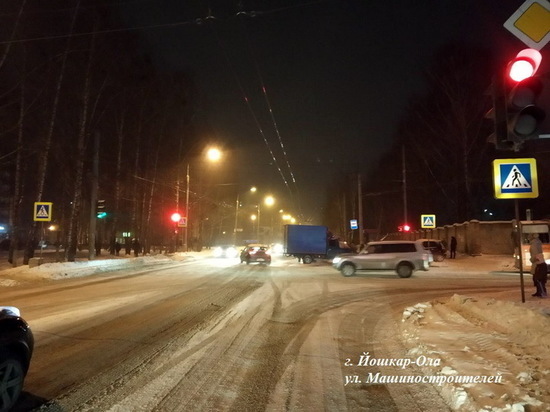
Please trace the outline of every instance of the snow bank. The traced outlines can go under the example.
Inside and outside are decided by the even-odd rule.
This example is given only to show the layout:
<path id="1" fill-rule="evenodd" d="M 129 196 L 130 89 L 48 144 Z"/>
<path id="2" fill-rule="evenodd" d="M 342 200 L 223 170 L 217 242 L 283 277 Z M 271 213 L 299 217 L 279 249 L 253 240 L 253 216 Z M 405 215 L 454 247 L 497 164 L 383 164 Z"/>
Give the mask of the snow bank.
<path id="1" fill-rule="evenodd" d="M 55 263 L 47 263 L 31 268 L 25 265 L 0 271 L 0 286 L 14 286 L 26 281 L 49 280 L 55 280 L 88 276 L 93 274 L 120 269 L 145 267 L 151 265 L 159 265 L 172 263 L 180 258 L 171 256 L 161 255 L 150 256 L 127 258 L 116 258 Z"/>
<path id="2" fill-rule="evenodd" d="M 402 319 L 402 332 L 411 356 L 421 355 L 440 360 L 440 366 L 428 366 L 421 368 L 424 374 L 440 377 L 442 384 L 435 386 L 454 411 L 539 411 L 548 410 L 550 403 L 550 320 L 547 310 L 533 310 L 523 304 L 505 300 L 477 298 L 455 295 L 450 298 L 421 303 L 405 309 Z"/>

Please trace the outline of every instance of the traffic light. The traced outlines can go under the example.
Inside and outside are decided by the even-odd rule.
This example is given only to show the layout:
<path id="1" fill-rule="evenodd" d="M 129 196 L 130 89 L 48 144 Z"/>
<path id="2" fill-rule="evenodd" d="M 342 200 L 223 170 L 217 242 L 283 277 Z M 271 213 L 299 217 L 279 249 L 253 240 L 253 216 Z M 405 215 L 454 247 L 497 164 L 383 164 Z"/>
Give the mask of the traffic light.
<path id="1" fill-rule="evenodd" d="M 410 225 L 405 223 L 404 225 L 398 226 L 398 231 L 403 232 L 410 232 L 411 228 L 411 226 Z"/>
<path id="2" fill-rule="evenodd" d="M 105 208 L 106 204 L 105 200 L 97 200 L 96 209 L 96 214 L 97 218 L 101 219 L 106 217 L 107 215 Z"/>
<path id="3" fill-rule="evenodd" d="M 540 126 L 545 117 L 545 111 L 537 105 L 537 99 L 543 88 L 543 84 L 540 78 L 535 75 L 542 59 L 541 53 L 533 49 L 524 49 L 518 53 L 514 60 L 509 62 L 503 75 L 495 75 L 492 85 L 493 107 L 488 116 L 494 118 L 495 130 L 488 140 L 495 144 L 496 150 L 511 150 L 518 151 L 525 140 L 538 138 Z"/>
<path id="4" fill-rule="evenodd" d="M 180 213 L 176 212 L 171 214 L 171 219 L 174 223 L 178 223 L 180 221 L 181 217 Z"/>

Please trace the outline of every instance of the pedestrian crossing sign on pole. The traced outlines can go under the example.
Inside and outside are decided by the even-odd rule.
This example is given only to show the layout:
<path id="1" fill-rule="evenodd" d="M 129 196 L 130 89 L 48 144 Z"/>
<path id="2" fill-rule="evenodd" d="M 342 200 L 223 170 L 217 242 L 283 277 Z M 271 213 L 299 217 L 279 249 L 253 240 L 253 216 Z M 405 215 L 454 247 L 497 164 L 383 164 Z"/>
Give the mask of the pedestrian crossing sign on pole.
<path id="1" fill-rule="evenodd" d="M 515 159 L 495 159 L 493 162 L 493 178 L 494 182 L 495 198 L 502 199 L 537 198 L 539 196 L 538 185 L 538 180 L 536 166 L 536 159 L 530 158 L 519 158 Z"/>
<path id="2" fill-rule="evenodd" d="M 421 227 L 424 228 L 435 228 L 436 226 L 436 216 L 433 214 L 425 214 L 421 215 Z"/>
<path id="3" fill-rule="evenodd" d="M 53 203 L 51 202 L 35 202 L 34 205 L 34 221 L 51 221 L 52 219 L 52 209 Z"/>

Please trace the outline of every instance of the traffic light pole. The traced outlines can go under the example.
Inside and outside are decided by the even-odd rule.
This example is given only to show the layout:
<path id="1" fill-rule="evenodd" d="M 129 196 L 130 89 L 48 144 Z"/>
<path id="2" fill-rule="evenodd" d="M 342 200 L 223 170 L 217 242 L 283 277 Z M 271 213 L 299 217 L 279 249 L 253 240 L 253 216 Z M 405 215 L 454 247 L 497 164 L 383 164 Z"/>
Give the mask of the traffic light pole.
<path id="1" fill-rule="evenodd" d="M 492 92 L 494 113 L 495 137 L 495 147 L 500 150 L 509 150 L 513 147 L 511 143 L 508 139 L 507 108 L 507 100 L 504 76 L 500 74 L 493 77 L 492 88 L 493 88 Z"/>
<path id="2" fill-rule="evenodd" d="M 521 293 L 522 303 L 525 303 L 524 278 L 523 273 L 523 259 L 522 238 L 523 236 L 522 231 L 522 227 L 519 214 L 519 202 L 517 198 L 515 200 L 515 216 L 517 228 L 517 245 L 519 256 L 520 285 L 521 289 Z"/>

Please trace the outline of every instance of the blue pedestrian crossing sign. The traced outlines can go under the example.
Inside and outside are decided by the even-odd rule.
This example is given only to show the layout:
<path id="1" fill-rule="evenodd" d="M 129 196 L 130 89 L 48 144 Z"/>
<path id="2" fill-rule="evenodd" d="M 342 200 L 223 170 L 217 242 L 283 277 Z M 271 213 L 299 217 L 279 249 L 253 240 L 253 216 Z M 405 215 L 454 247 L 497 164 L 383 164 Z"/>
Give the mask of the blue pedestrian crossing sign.
<path id="1" fill-rule="evenodd" d="M 436 218 L 435 214 L 425 214 L 421 215 L 421 227 L 424 228 L 435 228 L 436 226 Z"/>
<path id="2" fill-rule="evenodd" d="M 34 221 L 51 221 L 52 219 L 52 209 L 53 203 L 51 202 L 35 202 L 34 205 Z"/>
<path id="3" fill-rule="evenodd" d="M 495 198 L 502 199 L 536 198 L 539 196 L 538 185 L 538 180 L 536 166 L 536 159 L 532 158 L 518 158 L 516 159 L 495 159 L 493 162 L 493 174 Z"/>

